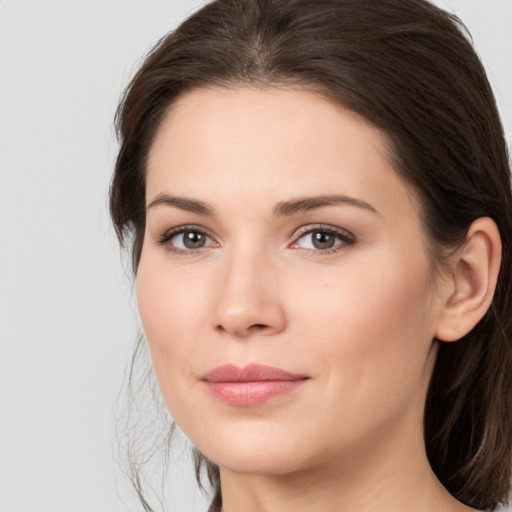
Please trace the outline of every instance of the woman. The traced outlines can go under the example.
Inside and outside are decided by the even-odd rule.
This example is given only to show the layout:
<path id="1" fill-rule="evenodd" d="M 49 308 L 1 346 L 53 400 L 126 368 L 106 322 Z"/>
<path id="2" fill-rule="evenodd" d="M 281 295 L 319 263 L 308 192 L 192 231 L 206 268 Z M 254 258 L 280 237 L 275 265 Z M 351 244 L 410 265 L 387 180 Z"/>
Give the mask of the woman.
<path id="1" fill-rule="evenodd" d="M 210 511 L 411 511 L 494 509 L 508 497 L 511 460 L 511 190 L 507 149 L 492 93 L 482 66 L 455 18 L 422 0 L 217 0 L 197 12 L 154 48 L 127 89 L 117 116 L 121 143 L 111 193 L 111 214 L 122 243 L 130 234 L 139 308 L 158 383 L 170 414 L 196 447 L 198 474 L 204 464 L 216 493 Z"/>

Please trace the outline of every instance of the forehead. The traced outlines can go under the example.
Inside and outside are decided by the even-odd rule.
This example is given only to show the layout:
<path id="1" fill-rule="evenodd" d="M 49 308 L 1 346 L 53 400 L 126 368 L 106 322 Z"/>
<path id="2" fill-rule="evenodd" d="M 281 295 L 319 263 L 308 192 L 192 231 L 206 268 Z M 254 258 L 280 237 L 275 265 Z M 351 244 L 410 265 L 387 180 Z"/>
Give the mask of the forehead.
<path id="1" fill-rule="evenodd" d="M 179 98 L 166 115 L 158 131 L 149 153 L 147 169 L 147 200 L 163 192 L 193 196 L 210 201 L 213 192 L 217 201 L 232 200 L 234 195 L 249 200 L 254 197 L 282 200 L 282 195 L 295 196 L 332 193 L 363 195 L 379 203 L 394 200 L 411 199 L 409 191 L 398 176 L 391 163 L 386 136 L 379 130 L 354 113 L 313 92 L 282 88 L 205 88 L 192 91 Z"/>

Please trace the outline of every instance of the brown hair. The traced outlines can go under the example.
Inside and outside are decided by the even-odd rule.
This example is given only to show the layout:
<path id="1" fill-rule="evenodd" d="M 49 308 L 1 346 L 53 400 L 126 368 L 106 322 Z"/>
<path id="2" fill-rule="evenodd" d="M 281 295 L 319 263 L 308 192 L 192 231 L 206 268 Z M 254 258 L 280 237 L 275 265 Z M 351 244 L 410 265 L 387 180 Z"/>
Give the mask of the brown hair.
<path id="1" fill-rule="evenodd" d="M 148 151 L 166 111 L 183 92 L 204 86 L 248 84 L 262 86 L 274 84 L 312 89 L 359 114 L 389 135 L 396 172 L 417 192 L 422 208 L 422 218 L 434 261 L 442 265 L 445 252 L 463 242 L 470 224 L 479 217 L 490 216 L 497 224 L 502 237 L 503 255 L 496 293 L 489 311 L 474 329 L 457 343 L 441 343 L 426 403 L 424 427 L 426 447 L 432 468 L 445 487 L 460 501 L 472 507 L 494 509 L 508 498 L 511 464 L 512 311 L 511 298 L 512 236 L 512 204 L 508 153 L 493 94 L 483 68 L 458 19 L 423 0 L 216 0 L 199 10 L 157 44 L 127 88 L 117 113 L 117 127 L 121 145 L 112 182 L 110 204 L 112 218 L 121 242 L 131 235 L 133 271 L 137 272 L 145 224 L 145 165 Z M 211 511 L 221 508 L 218 468 L 198 454 L 197 475 L 204 464 L 217 493 Z"/>

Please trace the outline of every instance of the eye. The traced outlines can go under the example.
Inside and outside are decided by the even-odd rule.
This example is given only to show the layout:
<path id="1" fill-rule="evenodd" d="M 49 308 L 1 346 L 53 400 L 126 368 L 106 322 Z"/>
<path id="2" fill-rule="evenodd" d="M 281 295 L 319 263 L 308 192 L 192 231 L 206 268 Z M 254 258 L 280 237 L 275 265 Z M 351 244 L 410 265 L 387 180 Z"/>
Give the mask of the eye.
<path id="1" fill-rule="evenodd" d="M 325 253 L 329 253 L 345 247 L 353 245 L 355 242 L 355 237 L 347 231 L 332 227 L 318 226 L 320 227 L 310 228 L 302 232 L 291 247 L 315 251 Z"/>
<path id="2" fill-rule="evenodd" d="M 191 226 L 185 226 L 183 227 L 175 228 L 167 232 L 156 241 L 160 245 L 164 245 L 169 250 L 177 252 L 186 252 L 198 250 L 205 247 L 214 247 L 218 245 L 211 237 L 202 230 Z"/>
<path id="3" fill-rule="evenodd" d="M 184 249 L 197 249 L 205 246 L 209 238 L 208 236 L 203 233 L 196 231 L 187 230 L 181 233 L 174 235 L 171 239 L 173 245 L 179 248 Z"/>

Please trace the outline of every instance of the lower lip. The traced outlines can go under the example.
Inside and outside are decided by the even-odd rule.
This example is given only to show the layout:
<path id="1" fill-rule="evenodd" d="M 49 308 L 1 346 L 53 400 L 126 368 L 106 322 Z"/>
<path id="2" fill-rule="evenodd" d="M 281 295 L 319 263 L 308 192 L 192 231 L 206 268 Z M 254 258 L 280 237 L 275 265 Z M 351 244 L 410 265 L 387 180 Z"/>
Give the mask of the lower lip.
<path id="1" fill-rule="evenodd" d="M 300 379 L 298 380 L 260 381 L 242 382 L 205 382 L 206 387 L 210 394 L 211 394 L 220 401 L 232 405 L 245 406 L 249 406 L 262 404 L 277 396 L 289 393 L 295 390 L 305 383 L 307 379 Z"/>

